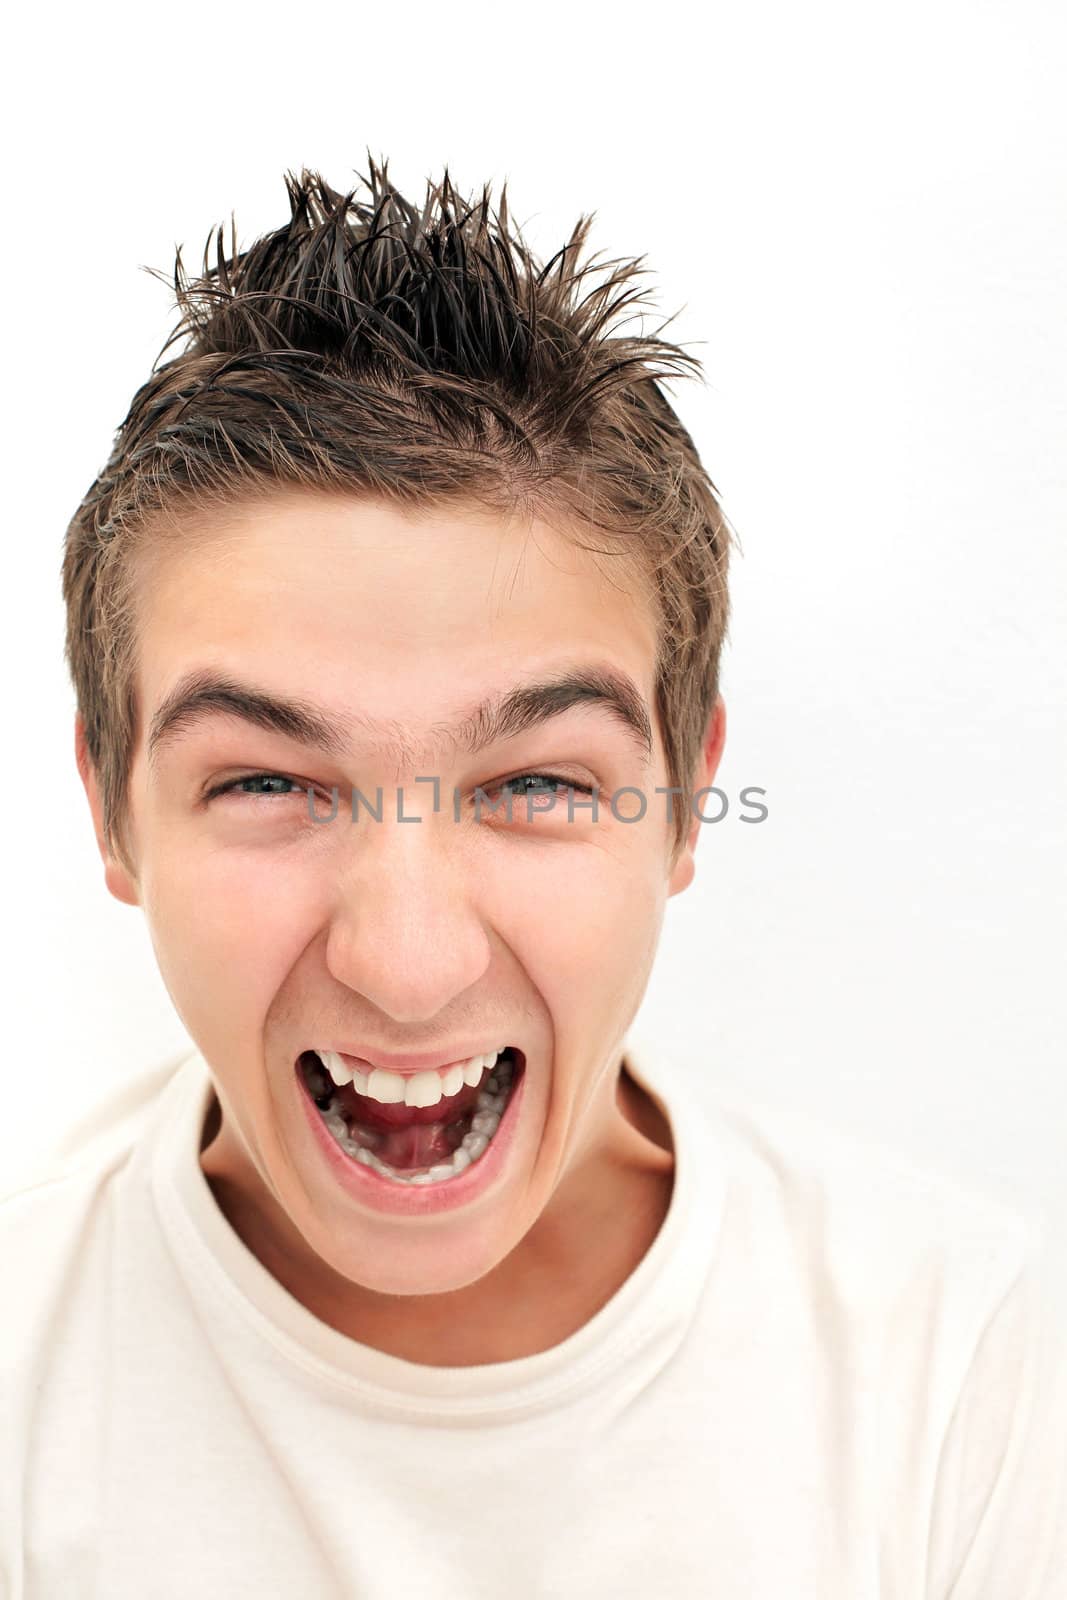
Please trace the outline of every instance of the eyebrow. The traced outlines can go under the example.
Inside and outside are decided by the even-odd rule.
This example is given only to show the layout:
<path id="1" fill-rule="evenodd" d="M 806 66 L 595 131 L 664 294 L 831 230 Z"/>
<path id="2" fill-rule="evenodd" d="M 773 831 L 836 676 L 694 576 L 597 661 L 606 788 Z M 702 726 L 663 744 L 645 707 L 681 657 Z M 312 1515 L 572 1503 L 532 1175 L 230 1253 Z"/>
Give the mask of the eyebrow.
<path id="1" fill-rule="evenodd" d="M 405 759 L 411 759 L 412 742 L 402 731 L 356 714 L 338 715 L 305 699 L 282 696 L 209 669 L 191 669 L 168 693 L 152 717 L 147 747 L 149 765 L 154 768 L 163 749 L 179 741 L 207 721 L 219 717 L 236 719 L 338 757 L 352 748 L 357 737 L 371 740 L 378 748 L 403 749 Z M 566 670 L 546 680 L 520 685 L 485 700 L 453 724 L 438 724 L 433 731 L 448 745 L 471 754 L 540 726 L 581 704 L 601 708 L 625 731 L 646 765 L 651 759 L 653 740 L 652 724 L 643 697 L 629 676 L 613 667 L 589 665 Z"/>

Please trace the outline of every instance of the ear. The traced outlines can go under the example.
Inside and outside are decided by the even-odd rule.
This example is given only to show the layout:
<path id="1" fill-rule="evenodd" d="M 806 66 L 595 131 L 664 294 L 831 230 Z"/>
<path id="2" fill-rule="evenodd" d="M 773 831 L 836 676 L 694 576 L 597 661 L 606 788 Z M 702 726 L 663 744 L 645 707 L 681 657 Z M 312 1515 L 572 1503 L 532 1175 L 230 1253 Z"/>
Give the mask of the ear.
<path id="1" fill-rule="evenodd" d="M 110 893 L 117 899 L 129 905 L 140 905 L 137 883 L 127 869 L 113 854 L 105 837 L 103 825 L 103 809 L 96 774 L 86 744 L 83 718 L 78 714 L 75 719 L 75 751 L 77 767 L 89 802 L 98 849 L 105 866 L 105 883 Z"/>
<path id="2" fill-rule="evenodd" d="M 724 747 L 726 731 L 726 716 L 724 700 L 719 695 L 709 717 L 701 752 L 695 772 L 691 794 L 713 785 Z M 700 818 L 694 818 L 685 843 L 671 871 L 668 886 L 668 897 L 683 891 L 692 882 L 695 872 L 694 854 L 701 825 Z M 677 800 L 689 807 L 689 796 L 680 796 Z"/>

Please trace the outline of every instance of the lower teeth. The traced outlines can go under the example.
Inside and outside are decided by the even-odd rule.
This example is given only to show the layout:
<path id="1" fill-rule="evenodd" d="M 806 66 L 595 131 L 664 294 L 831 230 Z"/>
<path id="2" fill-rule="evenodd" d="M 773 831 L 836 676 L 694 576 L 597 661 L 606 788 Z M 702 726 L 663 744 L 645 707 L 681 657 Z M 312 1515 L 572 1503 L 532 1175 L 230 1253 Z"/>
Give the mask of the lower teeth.
<path id="1" fill-rule="evenodd" d="M 357 1162 L 400 1184 L 425 1185 L 446 1181 L 464 1171 L 483 1156 L 499 1125 L 511 1094 L 513 1071 L 511 1059 L 505 1057 L 499 1060 L 479 1091 L 470 1128 L 449 1160 L 411 1173 L 400 1172 L 383 1161 L 369 1148 L 354 1140 L 340 1111 L 335 1109 L 334 1094 L 316 1099 L 326 1126 L 341 1149 Z"/>

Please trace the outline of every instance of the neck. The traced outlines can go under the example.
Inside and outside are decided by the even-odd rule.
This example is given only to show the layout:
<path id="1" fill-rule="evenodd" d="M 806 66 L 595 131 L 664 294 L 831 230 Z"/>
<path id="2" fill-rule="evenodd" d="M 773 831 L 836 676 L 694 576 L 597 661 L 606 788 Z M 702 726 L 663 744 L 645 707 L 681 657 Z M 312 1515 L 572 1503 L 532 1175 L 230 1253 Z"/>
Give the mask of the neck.
<path id="1" fill-rule="evenodd" d="M 640 1262 L 662 1225 L 670 1202 L 674 1167 L 669 1128 L 656 1106 L 622 1065 L 617 1081 L 607 1136 L 561 1184 L 534 1225 L 504 1260 L 474 1283 L 450 1293 L 427 1295 L 384 1295 L 350 1282 L 309 1252 L 306 1244 L 264 1184 L 234 1177 L 235 1164 L 227 1158 L 225 1126 L 201 1154 L 201 1165 L 218 1205 L 237 1234 L 268 1271 L 315 1316 L 344 1335 L 386 1353 L 427 1365 L 468 1366 L 518 1359 L 551 1348 L 578 1330 L 614 1295 Z"/>

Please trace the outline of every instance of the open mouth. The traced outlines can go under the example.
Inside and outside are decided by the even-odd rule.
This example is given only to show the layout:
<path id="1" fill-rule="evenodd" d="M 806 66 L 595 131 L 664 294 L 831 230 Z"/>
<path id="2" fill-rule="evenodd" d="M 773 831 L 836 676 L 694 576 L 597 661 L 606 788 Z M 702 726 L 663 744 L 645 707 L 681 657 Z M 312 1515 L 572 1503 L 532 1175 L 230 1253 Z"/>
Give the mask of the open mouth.
<path id="1" fill-rule="evenodd" d="M 346 1156 L 400 1185 L 444 1184 L 481 1160 L 496 1134 L 526 1062 L 518 1047 L 507 1046 L 442 1070 L 403 1076 L 378 1070 L 364 1075 L 332 1051 L 307 1050 L 298 1058 L 297 1071 L 328 1132 Z"/>

